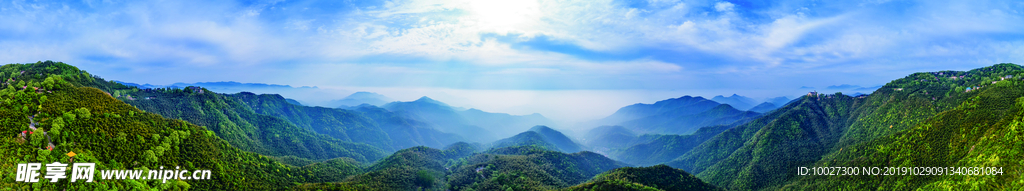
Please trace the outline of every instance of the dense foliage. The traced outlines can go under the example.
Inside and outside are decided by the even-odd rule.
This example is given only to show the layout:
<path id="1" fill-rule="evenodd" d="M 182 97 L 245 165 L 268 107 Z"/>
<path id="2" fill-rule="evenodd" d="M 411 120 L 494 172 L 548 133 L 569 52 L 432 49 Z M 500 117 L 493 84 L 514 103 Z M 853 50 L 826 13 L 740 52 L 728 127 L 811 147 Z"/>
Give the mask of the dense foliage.
<path id="1" fill-rule="evenodd" d="M 182 119 L 208 128 L 237 148 L 270 156 L 293 156 L 315 160 L 322 160 L 339 157 L 348 157 L 363 162 L 371 162 L 385 156 L 384 151 L 373 146 L 360 143 L 350 142 L 351 139 L 340 139 L 317 132 L 308 128 L 298 127 L 291 122 L 279 117 L 255 113 L 266 108 L 252 108 L 245 103 L 253 101 L 236 98 L 237 96 L 217 94 L 207 91 L 203 93 L 195 92 L 178 92 L 174 89 L 167 90 L 157 89 L 145 89 L 134 91 L 115 89 L 115 91 L 127 91 L 121 100 L 147 112 L 152 112 L 166 117 Z M 303 107 L 290 104 L 286 105 L 293 107 Z"/>
<path id="2" fill-rule="evenodd" d="M 719 188 L 704 182 L 692 175 L 681 170 L 664 165 L 657 165 L 648 167 L 625 167 L 616 169 L 602 173 L 594 177 L 590 182 L 565 189 L 566 190 L 664 190 L 668 191 L 685 190 L 723 190 Z"/>
<path id="3" fill-rule="evenodd" d="M 520 147 L 508 147 L 491 150 L 485 153 L 474 155 L 465 159 L 464 163 L 453 168 L 454 172 L 449 180 L 450 190 L 544 190 L 562 188 L 581 183 L 602 172 L 623 166 L 623 164 L 607 158 L 599 154 L 585 151 L 571 154 L 562 153 L 532 146 L 522 146 Z"/>
<path id="4" fill-rule="evenodd" d="M 250 189 L 267 190 L 282 189 L 308 179 L 331 179 L 318 176 L 343 169 L 327 163 L 318 167 L 298 168 L 280 163 L 261 155 L 237 149 L 205 127 L 143 111 L 115 99 L 100 89 L 89 87 L 102 80 L 72 66 L 61 63 L 47 61 L 28 64 L 10 64 L 0 67 L 0 72 L 5 80 L 0 91 L 0 132 L 9 133 L 0 140 L 0 169 L 4 174 L 0 187 L 27 190 L 31 189 L 52 190 L 64 189 L 75 190 L 192 189 L 209 190 L 239 190 Z M 72 151 L 78 154 L 73 157 L 74 162 L 89 162 L 97 164 L 97 170 L 116 169 L 137 169 L 146 170 L 159 167 L 180 167 L 187 170 L 204 169 L 211 170 L 212 180 L 171 181 L 165 184 L 155 180 L 100 180 L 96 183 L 86 184 L 70 184 L 66 178 L 54 183 L 47 182 L 31 183 L 14 182 L 15 165 L 19 163 L 36 162 L 43 163 L 70 162 L 72 158 L 65 154 Z M 310 173 L 314 176 L 301 176 Z M 21 135 L 23 131 L 32 132 Z"/>
<path id="5" fill-rule="evenodd" d="M 8 134 L 0 137 L 0 187 L 15 190 L 149 190 L 153 189 L 244 190 L 585 190 L 733 190 L 1018 190 L 1024 187 L 1020 172 L 1024 165 L 1022 122 L 1024 115 L 1024 67 L 1007 63 L 973 70 L 918 73 L 891 82 L 870 95 L 852 97 L 841 94 L 809 94 L 762 115 L 739 111 L 698 97 L 683 97 L 650 104 L 629 105 L 607 119 L 628 125 L 596 128 L 585 137 L 585 143 L 628 163 L 643 165 L 668 164 L 637 168 L 585 150 L 565 135 L 545 126 L 536 126 L 528 131 L 493 143 L 490 150 L 479 152 L 483 145 L 457 142 L 462 136 L 440 131 L 485 132 L 477 119 L 524 121 L 531 116 L 512 116 L 457 109 L 427 98 L 411 102 L 398 102 L 382 108 L 367 105 L 345 109 L 300 106 L 277 95 L 217 94 L 198 87 L 155 89 L 142 89 L 104 80 L 66 64 L 51 61 L 26 64 L 0 65 L 0 132 Z M 103 180 L 90 184 L 70 184 L 67 179 L 56 182 L 25 183 L 13 181 L 16 164 L 30 162 L 70 162 L 69 151 L 77 153 L 74 162 L 95 162 L 99 169 L 143 169 L 179 166 L 185 170 L 211 169 L 212 180 L 171 180 L 165 184 L 155 180 Z M 798 176 L 797 168 L 826 166 L 877 167 L 999 167 L 1002 175 L 974 176 L 958 175 L 936 176 Z M 666 131 L 644 127 L 676 127 L 703 126 L 689 134 L 634 134 L 639 131 Z M 438 120 L 457 119 L 449 124 L 438 124 Z"/>
<path id="6" fill-rule="evenodd" d="M 554 151 L 560 151 L 559 147 L 547 141 L 544 136 L 537 132 L 533 131 L 527 131 L 514 136 L 496 141 L 492 145 L 493 148 L 498 148 L 518 146 L 536 146 L 536 147 Z"/>
<path id="7" fill-rule="evenodd" d="M 961 175 L 933 176 L 857 176 L 835 177 L 802 177 L 783 188 L 800 190 L 828 188 L 904 190 L 902 189 L 1003 190 L 1011 190 L 1024 188 L 1020 172 L 1024 162 L 1024 156 L 1020 148 L 1024 148 L 1024 142 L 1020 124 L 1024 118 L 1024 82 L 1017 78 L 1005 79 L 998 78 L 1009 75 L 1018 76 L 1023 72 L 1019 66 L 1003 64 L 965 72 L 951 73 L 974 77 L 966 79 L 981 79 L 982 89 L 968 92 L 954 92 L 947 99 L 963 100 L 952 108 L 913 125 L 906 130 L 886 134 L 872 140 L 853 144 L 825 156 L 813 166 L 880 166 L 921 167 L 999 167 L 1004 174 L 975 176 Z M 934 103 L 938 107 L 945 107 L 944 103 Z M 984 80 L 997 79 L 995 84 Z M 863 184 L 850 184 L 846 182 L 858 182 Z"/>
<path id="8" fill-rule="evenodd" d="M 1000 64 L 966 72 L 950 71 L 918 73 L 891 82 L 868 96 L 851 97 L 842 95 L 810 94 L 760 118 L 721 133 L 668 164 L 693 172 L 710 183 L 730 189 L 753 190 L 762 189 L 771 190 L 780 188 L 819 189 L 847 188 L 854 189 L 876 189 L 880 186 L 891 189 L 938 188 L 1020 188 L 1010 180 L 1019 179 L 1019 174 L 973 178 L 962 176 L 850 176 L 797 177 L 797 167 L 822 166 L 917 167 L 948 166 L 968 164 L 1016 168 L 1011 164 L 994 162 L 980 163 L 981 159 L 992 161 L 1020 156 L 1003 146 L 1017 144 L 1010 141 L 1000 144 L 983 141 L 997 135 L 1015 140 L 1012 121 L 1005 111 L 1021 93 L 1016 90 L 1020 83 L 1021 67 L 1013 64 Z M 986 152 L 990 154 L 973 158 L 963 155 L 964 150 Z M 985 104 L 986 94 L 1004 96 L 991 104 Z M 971 147 L 989 145 L 982 148 L 965 148 L 968 143 L 979 143 Z"/>
<path id="9" fill-rule="evenodd" d="M 734 126 L 720 125 L 718 126 L 711 126 L 702 128 L 690 135 L 647 135 L 646 138 L 653 139 L 648 141 L 621 149 L 612 150 L 608 152 L 616 159 L 631 164 L 643 166 L 649 166 L 668 162 L 683 155 L 707 140 Z"/>

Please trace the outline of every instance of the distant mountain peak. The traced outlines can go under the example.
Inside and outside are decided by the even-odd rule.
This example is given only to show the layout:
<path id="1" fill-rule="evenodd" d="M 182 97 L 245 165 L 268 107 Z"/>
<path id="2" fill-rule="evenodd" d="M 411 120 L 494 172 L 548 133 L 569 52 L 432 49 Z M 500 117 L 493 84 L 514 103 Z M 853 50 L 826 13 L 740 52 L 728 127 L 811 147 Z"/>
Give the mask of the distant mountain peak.
<path id="1" fill-rule="evenodd" d="M 528 131 L 537 131 L 554 130 L 552 129 L 551 128 L 544 125 L 538 125 L 533 127 Z"/>
<path id="2" fill-rule="evenodd" d="M 449 105 L 444 103 L 430 98 L 426 96 L 422 96 L 422 97 L 412 102 L 427 103 L 429 103 L 443 106 L 447 106 L 451 107 Z"/>
<path id="3" fill-rule="evenodd" d="M 751 98 L 739 95 L 735 93 L 728 97 L 721 95 L 716 96 L 710 100 L 720 103 L 724 104 L 728 104 L 733 107 L 740 110 L 746 110 L 752 108 L 757 102 Z"/>
<path id="4" fill-rule="evenodd" d="M 356 92 L 344 98 L 348 99 L 352 99 L 369 98 L 379 98 L 384 97 L 386 96 L 376 93 L 372 92 L 358 91 L 360 92 Z"/>
<path id="5" fill-rule="evenodd" d="M 437 101 L 426 96 L 422 96 L 422 97 L 414 101 Z"/>
<path id="6" fill-rule="evenodd" d="M 357 106 L 363 104 L 368 104 L 372 105 L 381 106 L 394 100 L 378 93 L 361 91 L 360 92 L 356 92 L 347 96 L 343 99 L 339 100 L 332 100 L 330 105 L 336 105 L 342 107 L 353 106 Z"/>

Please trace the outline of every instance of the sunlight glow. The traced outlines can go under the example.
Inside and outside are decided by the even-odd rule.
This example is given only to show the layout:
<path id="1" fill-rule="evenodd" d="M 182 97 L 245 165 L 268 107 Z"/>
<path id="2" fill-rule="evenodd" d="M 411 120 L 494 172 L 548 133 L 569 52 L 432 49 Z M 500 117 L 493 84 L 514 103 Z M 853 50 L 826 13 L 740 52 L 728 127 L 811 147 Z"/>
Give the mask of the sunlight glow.
<path id="1" fill-rule="evenodd" d="M 540 8 L 538 2 L 534 0 L 475 0 L 470 2 L 470 7 L 471 19 L 475 19 L 482 30 L 500 33 L 516 32 L 530 26 L 534 22 L 538 21 L 541 15 Z"/>

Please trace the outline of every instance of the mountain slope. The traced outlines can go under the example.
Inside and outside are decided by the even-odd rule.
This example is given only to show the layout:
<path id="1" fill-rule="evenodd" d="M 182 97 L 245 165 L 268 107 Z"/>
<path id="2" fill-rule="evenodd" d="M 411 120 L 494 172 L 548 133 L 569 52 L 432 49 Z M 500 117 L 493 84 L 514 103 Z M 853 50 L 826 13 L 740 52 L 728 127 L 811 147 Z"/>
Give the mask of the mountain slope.
<path id="1" fill-rule="evenodd" d="M 114 85 L 110 85 L 112 91 L 127 95 L 121 96 L 120 100 L 146 111 L 155 113 L 165 117 L 182 119 L 198 125 L 206 126 L 235 146 L 244 150 L 250 151 L 272 156 L 294 156 L 316 160 L 320 160 L 339 157 L 349 157 L 364 162 L 370 162 L 385 156 L 384 150 L 379 149 L 381 145 L 373 146 L 354 142 L 348 137 L 325 135 L 312 130 L 294 125 L 291 121 L 276 117 L 255 113 L 261 109 L 249 107 L 247 103 L 253 101 L 239 99 L 231 95 L 216 94 L 208 91 L 194 91 L 190 88 L 182 89 L 147 89 L 143 90 L 118 88 Z M 290 105 L 282 97 L 274 107 L 298 108 L 305 106 Z"/>
<path id="2" fill-rule="evenodd" d="M 570 153 L 578 152 L 582 150 L 579 145 L 566 136 L 558 131 L 545 126 L 536 126 L 527 131 L 514 136 L 496 141 L 492 144 L 492 148 L 497 148 L 519 146 L 535 146 L 549 150 Z"/>
<path id="3" fill-rule="evenodd" d="M 839 138 L 849 123 L 848 119 L 852 111 L 861 103 L 859 99 L 841 95 L 832 96 L 806 97 L 794 108 L 787 110 L 780 110 L 783 114 L 770 123 L 760 128 L 757 133 L 726 158 L 698 174 L 704 180 L 716 185 L 731 189 L 749 190 L 762 188 L 771 185 L 781 184 L 794 174 L 778 172 L 784 172 L 797 166 L 818 160 Z"/>
<path id="4" fill-rule="evenodd" d="M 582 149 L 579 144 L 578 144 L 571 139 L 560 132 L 556 130 L 550 128 L 546 126 L 533 126 L 529 131 L 537 132 L 541 135 L 543 139 L 557 147 L 560 151 L 568 153 L 573 153 L 577 152 L 582 151 Z"/>
<path id="5" fill-rule="evenodd" d="M 653 140 L 648 141 L 644 143 L 630 146 L 622 149 L 610 152 L 615 159 L 631 164 L 642 166 L 649 166 L 668 162 L 685 154 L 702 143 L 720 133 L 733 127 L 728 125 L 720 125 L 718 126 L 711 126 L 702 128 L 691 135 L 651 135 Z"/>
<path id="6" fill-rule="evenodd" d="M 497 148 L 519 146 L 536 146 L 536 147 L 554 151 L 560 151 L 559 147 L 547 141 L 539 132 L 533 131 L 527 131 L 511 137 L 499 140 L 492 143 L 492 148 Z"/>
<path id="7" fill-rule="evenodd" d="M 237 99 L 239 103 L 246 106 L 256 113 L 262 115 L 279 117 L 297 126 L 336 138 L 349 141 L 369 144 L 387 151 L 391 151 L 398 150 L 391 146 L 392 141 L 388 136 L 372 119 L 362 116 L 357 113 L 346 110 L 321 107 L 312 107 L 289 104 L 282 96 L 275 94 L 262 94 L 258 95 L 247 92 L 242 92 L 235 94 L 226 94 L 227 97 Z"/>
<path id="8" fill-rule="evenodd" d="M 453 176 L 448 180 L 452 190 L 544 190 L 562 188 L 581 183 L 602 172 L 622 167 L 622 164 L 598 154 L 586 151 L 577 153 L 569 154 L 546 150 L 531 146 L 523 147 L 508 147 L 491 150 L 485 153 L 472 156 L 465 159 L 466 162 L 454 169 Z"/>
<path id="9" fill-rule="evenodd" d="M 868 96 L 855 98 L 839 95 L 809 94 L 796 102 L 774 111 L 761 118 L 727 131 L 704 143 L 685 155 L 669 163 L 692 172 L 699 172 L 698 176 L 711 183 L 730 189 L 754 190 L 759 189 L 776 189 L 780 186 L 793 183 L 796 167 L 809 165 L 824 160 L 829 153 L 865 149 L 859 147 L 869 143 L 890 143 L 894 140 L 883 141 L 885 137 L 904 131 L 968 101 L 971 94 L 985 89 L 995 82 L 1003 83 L 1004 78 L 1015 80 L 1012 76 L 1019 76 L 1022 70 L 1020 66 L 1009 64 L 1001 64 L 965 72 L 948 71 L 913 74 L 905 78 L 894 80 Z M 854 99 L 853 104 L 844 104 L 842 100 Z M 870 156 L 877 156 L 870 153 L 861 153 Z M 965 91 L 966 87 L 971 87 L 971 91 Z"/>
<path id="10" fill-rule="evenodd" d="M 969 92 L 963 91 L 949 92 L 947 100 L 956 100 L 961 102 L 951 108 L 910 127 L 869 141 L 850 144 L 825 156 L 812 166 L 889 166 L 912 167 L 916 166 L 955 167 L 990 167 L 1001 168 L 1003 175 L 968 176 L 964 175 L 924 176 L 861 176 L 840 178 L 836 177 L 801 177 L 785 185 L 785 189 L 843 188 L 850 189 L 864 189 L 869 185 L 878 185 L 877 189 L 976 190 L 1015 190 L 1024 188 L 1020 172 L 1023 163 L 1021 151 L 1023 134 L 1020 125 L 1024 117 L 1024 83 L 1018 78 L 1003 79 L 1007 76 L 1019 76 L 1024 73 L 1020 66 L 1002 64 L 964 72 L 943 71 L 941 75 L 949 74 L 967 77 L 940 83 L 954 83 L 982 87 Z M 885 85 L 904 87 L 903 92 L 915 87 L 926 87 L 915 91 L 921 94 L 911 92 L 909 96 L 923 96 L 923 92 L 932 86 L 924 84 L 899 83 L 926 77 L 934 78 L 937 73 L 914 74 L 904 80 Z M 888 91 L 882 87 L 878 92 L 899 95 L 902 91 Z M 842 184 L 850 181 L 864 182 L 860 185 Z"/>
<path id="11" fill-rule="evenodd" d="M 307 180 L 328 180 L 332 178 L 319 175 L 353 173 L 357 171 L 342 170 L 351 165 L 344 159 L 318 165 L 326 168 L 298 168 L 279 163 L 270 158 L 235 148 L 205 127 L 143 111 L 116 99 L 113 95 L 91 86 L 104 87 L 113 84 L 67 64 L 48 61 L 29 64 L 11 64 L 0 66 L 0 79 L 5 79 L 0 87 L 0 116 L 0 131 L 18 133 L 0 141 L 0 171 L 15 172 L 18 163 L 38 162 L 45 163 L 70 161 L 66 153 L 72 151 L 78 154 L 73 158 L 76 163 L 86 162 L 97 163 L 96 170 L 119 169 L 137 169 L 179 166 L 183 169 L 207 169 L 211 171 L 211 180 L 169 180 L 166 184 L 156 180 L 140 181 L 129 180 L 117 181 L 97 180 L 103 183 L 85 184 L 67 184 L 67 181 L 30 183 L 13 182 L 13 176 L 4 176 L 5 181 L 0 182 L 0 187 L 22 190 L 58 190 L 62 189 L 79 190 L 109 190 L 191 189 L 202 190 L 282 190 Z M 23 131 L 34 132 L 25 136 L 19 134 Z M 45 148 L 52 143 L 52 150 Z"/>

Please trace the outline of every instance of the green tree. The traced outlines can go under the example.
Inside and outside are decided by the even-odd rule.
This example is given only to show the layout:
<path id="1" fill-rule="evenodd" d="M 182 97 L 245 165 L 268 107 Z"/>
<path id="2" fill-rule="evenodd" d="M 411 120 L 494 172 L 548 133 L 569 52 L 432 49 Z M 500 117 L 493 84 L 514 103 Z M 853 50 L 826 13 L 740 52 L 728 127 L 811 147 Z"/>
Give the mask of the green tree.
<path id="1" fill-rule="evenodd" d="M 424 188 L 429 188 L 433 187 L 434 179 L 433 175 L 431 175 L 429 171 L 425 170 L 418 170 L 416 174 L 416 185 L 420 186 Z"/>
<path id="2" fill-rule="evenodd" d="M 150 150 L 146 150 L 143 155 L 143 159 L 145 163 L 150 164 L 156 164 L 158 161 L 158 159 L 154 151 Z"/>

